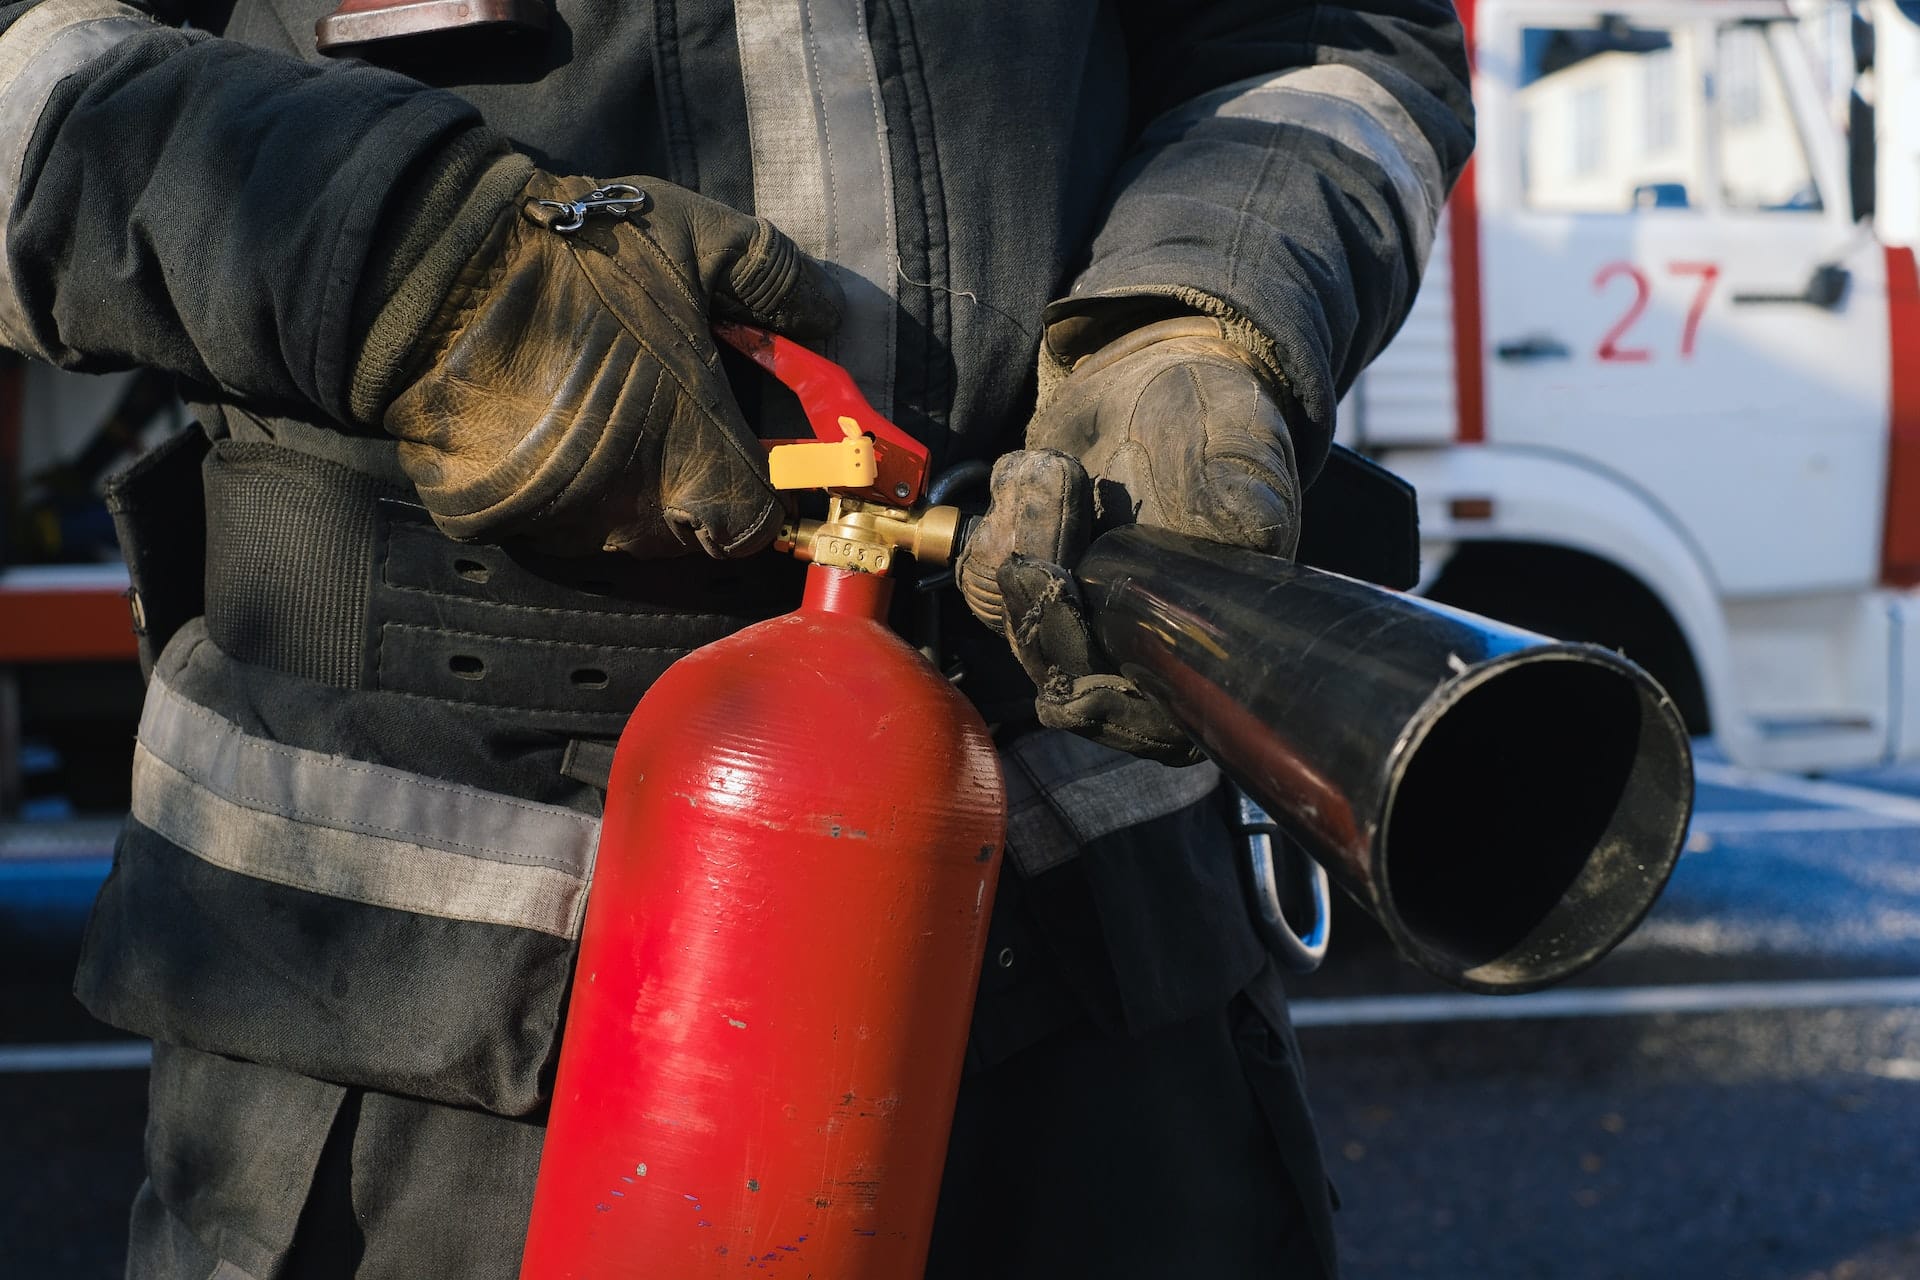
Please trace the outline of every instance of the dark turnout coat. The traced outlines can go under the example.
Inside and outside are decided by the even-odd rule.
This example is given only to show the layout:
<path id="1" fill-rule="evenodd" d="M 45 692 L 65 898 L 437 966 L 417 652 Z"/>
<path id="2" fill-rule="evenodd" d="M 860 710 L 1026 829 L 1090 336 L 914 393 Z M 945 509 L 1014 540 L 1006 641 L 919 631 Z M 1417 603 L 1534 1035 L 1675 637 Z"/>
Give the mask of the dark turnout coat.
<path id="1" fill-rule="evenodd" d="M 770 218 L 836 271 L 849 305 L 833 350 L 881 409 L 929 443 L 939 467 L 1019 447 L 1044 320 L 1156 296 L 1221 317 L 1285 378 L 1284 405 L 1309 480 L 1326 457 L 1337 397 L 1403 318 L 1472 133 L 1460 30 L 1445 0 L 1370 0 L 1357 4 L 939 0 L 560 0 L 545 34 L 446 34 L 323 57 L 312 35 L 330 0 L 223 0 L 133 8 L 103 0 L 0 7 L 0 341 L 75 370 L 153 366 L 176 374 L 205 431 L 145 463 L 120 497 L 157 653 L 135 759 L 134 807 L 90 928 L 78 993 L 99 1016 L 156 1040 L 147 1182 L 135 1210 L 133 1276 L 513 1276 L 595 842 L 606 747 L 644 686 L 677 654 L 793 602 L 792 567 L 771 561 L 583 564 L 446 541 L 425 517 L 377 426 L 353 423 L 348 399 L 356 341 L 434 187 L 421 175 L 489 129 L 554 172 L 664 178 Z M 984 639 L 974 691 L 1001 723 L 1012 796 L 1008 852 L 932 1266 L 937 1275 L 1255 1275 L 1332 1264 L 1326 1195 L 1280 993 L 1241 904 L 1211 765 L 1173 771 L 1023 725 Z M 737 378 L 750 418 L 788 411 Z"/>

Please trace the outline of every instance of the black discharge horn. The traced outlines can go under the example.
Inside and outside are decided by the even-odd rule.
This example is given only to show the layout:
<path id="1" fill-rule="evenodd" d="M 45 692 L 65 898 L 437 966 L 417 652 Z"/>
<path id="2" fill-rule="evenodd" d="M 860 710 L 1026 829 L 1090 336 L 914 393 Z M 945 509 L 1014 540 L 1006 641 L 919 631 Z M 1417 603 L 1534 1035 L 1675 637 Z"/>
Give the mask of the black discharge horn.
<path id="1" fill-rule="evenodd" d="M 1693 788 L 1689 738 L 1674 703 L 1644 670 L 1598 646 L 1557 642 L 1467 613 L 1282 559 L 1136 526 L 1100 537 L 1076 568 L 1096 637 L 1125 675 L 1166 706 L 1204 749 L 1380 921 L 1403 955 L 1451 984 L 1487 994 L 1527 991 L 1561 980 L 1598 960 L 1631 931 L 1656 899 L 1676 863 L 1690 818 Z"/>

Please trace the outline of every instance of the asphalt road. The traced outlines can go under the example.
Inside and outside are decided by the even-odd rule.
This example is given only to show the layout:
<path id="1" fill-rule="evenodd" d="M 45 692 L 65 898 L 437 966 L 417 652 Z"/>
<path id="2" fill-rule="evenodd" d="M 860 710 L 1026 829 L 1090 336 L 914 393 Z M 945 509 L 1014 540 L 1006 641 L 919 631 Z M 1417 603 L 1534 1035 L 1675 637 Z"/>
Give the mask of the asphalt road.
<path id="1" fill-rule="evenodd" d="M 1293 988 L 1324 1147 L 1344 1204 L 1339 1221 L 1348 1280 L 1424 1277 L 1526 1280 L 1915 1280 L 1920 1277 L 1920 802 L 1920 771 L 1885 770 L 1822 781 L 1747 775 L 1707 761 L 1689 850 L 1654 913 L 1616 953 L 1568 986 L 1542 995 L 1476 1002 L 1451 995 L 1390 956 L 1364 920 L 1342 913 L 1329 966 Z"/>
<path id="2" fill-rule="evenodd" d="M 1570 985 L 1535 996 L 1495 1000 L 1456 996 L 1394 958 L 1364 919 L 1343 910 L 1326 969 L 1294 983 L 1295 1008 L 1329 1163 L 1344 1201 L 1339 1220 L 1348 1280 L 1443 1276 L 1463 1280 L 1920 1280 L 1920 770 L 1873 772 L 1820 781 L 1745 775 L 1708 761 L 1689 851 L 1654 914 L 1616 954 Z M 87 1022 L 63 995 L 79 918 L 105 863 L 84 847 L 98 830 L 61 850 L 0 843 L 0 1278 L 103 1280 L 118 1274 L 125 1206 L 138 1180 L 143 1074 L 137 1069 L 74 1070 L 114 1035 Z M 54 1059 L 29 1057 L 29 1046 L 53 1046 Z"/>

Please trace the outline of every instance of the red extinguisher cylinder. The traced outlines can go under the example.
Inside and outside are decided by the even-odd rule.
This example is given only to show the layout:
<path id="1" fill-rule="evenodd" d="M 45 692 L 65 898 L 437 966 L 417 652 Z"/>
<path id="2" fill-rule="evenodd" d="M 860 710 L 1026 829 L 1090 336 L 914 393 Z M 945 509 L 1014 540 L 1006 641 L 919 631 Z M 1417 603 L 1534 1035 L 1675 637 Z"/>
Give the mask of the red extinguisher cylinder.
<path id="1" fill-rule="evenodd" d="M 671 667 L 638 704 L 617 749 L 522 1271 L 523 1280 L 721 1276 L 761 1267 L 838 1280 L 903 1280 L 923 1272 L 1004 832 L 1004 795 L 997 758 L 979 713 L 884 621 L 890 579 L 814 564 L 801 608 L 696 651 Z"/>

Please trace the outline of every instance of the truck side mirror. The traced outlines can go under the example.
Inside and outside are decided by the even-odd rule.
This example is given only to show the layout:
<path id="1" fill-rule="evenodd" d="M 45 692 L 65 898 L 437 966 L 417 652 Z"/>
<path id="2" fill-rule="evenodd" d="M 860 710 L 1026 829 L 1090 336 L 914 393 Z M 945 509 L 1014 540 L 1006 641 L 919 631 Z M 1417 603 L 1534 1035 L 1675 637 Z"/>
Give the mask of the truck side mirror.
<path id="1" fill-rule="evenodd" d="M 1815 266 L 1806 285 L 1804 301 L 1812 305 L 1827 309 L 1836 309 L 1845 296 L 1850 280 L 1850 271 L 1836 262 Z"/>
<path id="2" fill-rule="evenodd" d="M 1855 223 L 1873 218 L 1876 206 L 1876 176 L 1877 160 L 1875 111 L 1873 104 L 1867 101 L 1856 87 L 1848 97 L 1848 176 L 1852 215 Z"/>

